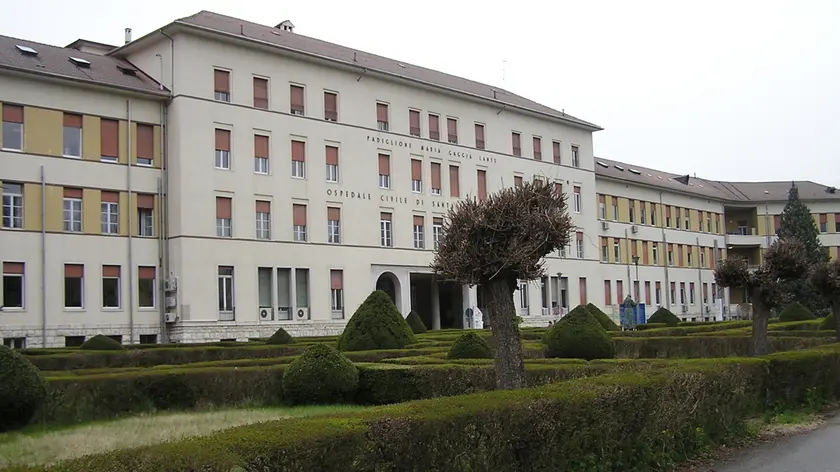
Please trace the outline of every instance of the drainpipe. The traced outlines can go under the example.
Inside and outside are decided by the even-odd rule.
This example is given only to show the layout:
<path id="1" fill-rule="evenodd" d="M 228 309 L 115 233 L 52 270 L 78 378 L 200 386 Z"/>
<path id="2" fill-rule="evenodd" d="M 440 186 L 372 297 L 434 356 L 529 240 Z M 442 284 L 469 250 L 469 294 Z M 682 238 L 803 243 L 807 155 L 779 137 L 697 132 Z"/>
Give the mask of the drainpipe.
<path id="1" fill-rule="evenodd" d="M 40 168 L 41 186 L 41 198 L 42 202 L 41 209 L 41 298 L 42 338 L 42 347 L 47 348 L 47 321 L 46 270 L 46 204 L 47 200 L 46 191 L 45 168 L 42 164 Z"/>
<path id="2" fill-rule="evenodd" d="M 700 291 L 700 299 L 701 317 L 705 318 L 705 308 L 702 289 L 703 288 L 702 275 L 702 266 L 699 260 L 699 252 L 698 254 L 698 285 L 697 290 Z M 699 236 L 696 239 L 696 246 L 698 247 L 698 251 L 701 251 L 703 249 L 700 247 Z M 697 294 L 695 291 L 695 298 Z"/>
<path id="3" fill-rule="evenodd" d="M 665 252 L 665 271 L 666 299 L 666 308 L 671 311 L 671 290 L 669 273 L 668 250 L 666 232 L 664 224 L 667 223 L 663 216 L 661 220 L 662 227 L 661 232 L 662 236 L 663 248 Z M 659 192 L 659 198 L 660 208 L 663 208 L 662 192 Z M 663 214 L 665 213 L 663 209 Z"/>
<path id="4" fill-rule="evenodd" d="M 630 241 L 627 228 L 626 227 L 624 231 L 625 235 L 625 239 L 628 253 L 627 254 L 628 261 L 627 266 L 627 279 L 628 283 L 627 285 L 628 289 L 628 293 L 633 293 L 633 288 L 631 277 L 631 271 L 632 251 L 630 247 Z M 619 300 L 619 305 L 623 304 L 623 300 Z"/>
<path id="5" fill-rule="evenodd" d="M 161 147 L 160 151 L 161 159 L 161 176 L 158 180 L 158 199 L 159 205 L 158 232 L 160 265 L 161 269 L 159 278 L 160 322 L 160 343 L 168 343 L 168 338 L 165 316 L 166 312 L 166 293 L 164 289 L 164 281 L 170 277 L 170 265 L 167 235 L 168 235 L 168 166 L 166 150 L 167 146 L 166 104 L 161 102 Z"/>
<path id="6" fill-rule="evenodd" d="M 127 187 L 129 204 L 128 219 L 129 224 L 128 233 L 128 281 L 129 303 L 128 307 L 129 311 L 129 344 L 134 344 L 134 271 L 133 244 L 134 215 L 134 209 L 131 204 L 133 195 L 131 175 L 133 166 L 132 159 L 133 142 L 132 141 L 132 128 L 131 100 L 126 100 L 127 118 L 127 157 L 128 161 L 127 174 Z"/>

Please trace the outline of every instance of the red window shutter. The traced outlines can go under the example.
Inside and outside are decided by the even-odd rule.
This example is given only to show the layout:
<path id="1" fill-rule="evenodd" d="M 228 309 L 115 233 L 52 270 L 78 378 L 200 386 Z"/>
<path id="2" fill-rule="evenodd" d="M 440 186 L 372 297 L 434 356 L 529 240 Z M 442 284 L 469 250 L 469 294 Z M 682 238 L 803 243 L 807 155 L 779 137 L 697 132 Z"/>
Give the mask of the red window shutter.
<path id="1" fill-rule="evenodd" d="M 523 178 L 520 176 L 514 176 L 514 185 L 517 187 L 521 186 L 523 183 Z"/>
<path id="2" fill-rule="evenodd" d="M 119 124 L 117 120 L 102 119 L 100 122 L 101 128 L 100 132 L 101 136 L 101 156 L 117 157 L 119 153 Z"/>
<path id="3" fill-rule="evenodd" d="M 422 180 L 422 161 L 413 159 L 411 161 L 411 176 L 412 180 Z"/>
<path id="4" fill-rule="evenodd" d="M 552 143 L 553 151 L 553 155 L 554 163 L 559 164 L 561 163 L 560 150 L 560 143 L 555 141 Z"/>
<path id="5" fill-rule="evenodd" d="M 415 215 L 413 218 L 413 224 L 416 226 L 424 226 L 424 218 L 423 216 Z"/>
<path id="6" fill-rule="evenodd" d="M 430 138 L 435 140 L 439 139 L 439 117 L 436 115 L 429 114 L 429 128 Z"/>
<path id="7" fill-rule="evenodd" d="M 443 218 L 433 218 L 433 225 L 443 225 Z"/>
<path id="8" fill-rule="evenodd" d="M 611 289 L 611 283 L 609 280 L 605 280 L 604 282 L 605 300 L 605 305 L 610 305 L 612 304 Z"/>
<path id="9" fill-rule="evenodd" d="M 137 205 L 138 209 L 154 209 L 154 195 L 150 194 L 137 194 Z"/>
<path id="10" fill-rule="evenodd" d="M 121 274 L 121 267 L 118 265 L 102 265 L 102 276 L 110 278 L 119 278 Z"/>
<path id="11" fill-rule="evenodd" d="M 380 215 L 380 220 L 383 221 L 390 221 L 392 220 L 392 216 L 391 213 L 381 212 Z"/>
<path id="12" fill-rule="evenodd" d="M 306 226 L 307 222 L 306 205 L 298 204 L 293 204 L 293 225 L 298 226 Z"/>
<path id="13" fill-rule="evenodd" d="M 304 109 L 304 88 L 300 86 L 292 85 L 290 87 L 290 96 L 291 108 L 292 110 L 303 111 Z"/>
<path id="14" fill-rule="evenodd" d="M 343 270 L 331 270 L 330 273 L 331 285 L 331 289 L 336 290 L 343 290 Z"/>
<path id="15" fill-rule="evenodd" d="M 6 274 L 20 274 L 20 275 L 24 274 L 25 267 L 25 263 L 9 262 L 3 262 L 3 273 Z"/>
<path id="16" fill-rule="evenodd" d="M 578 242 L 582 242 L 583 240 L 583 232 L 576 232 L 576 241 Z"/>
<path id="17" fill-rule="evenodd" d="M 65 278 L 84 278 L 84 265 L 78 264 L 65 264 L 64 269 L 65 267 Z"/>
<path id="18" fill-rule="evenodd" d="M 649 305 L 651 302 L 651 286 L 649 281 L 645 281 L 645 303 Z"/>
<path id="19" fill-rule="evenodd" d="M 268 107 L 268 80 L 263 78 L 256 77 L 253 79 L 254 107 L 258 108 L 267 109 Z"/>
<path id="20" fill-rule="evenodd" d="M 231 218 L 232 214 L 231 202 L 231 198 L 225 197 L 216 197 L 216 217 L 218 218 L 227 219 Z"/>
<path id="21" fill-rule="evenodd" d="M 255 211 L 261 213 L 265 213 L 270 214 L 270 205 L 271 207 L 270 201 L 266 201 L 258 200 L 255 203 Z"/>
<path id="22" fill-rule="evenodd" d="M 577 186 L 574 186 L 573 189 L 574 193 L 579 194 L 581 193 L 581 187 Z"/>
<path id="23" fill-rule="evenodd" d="M 647 241 L 643 241 L 643 252 L 642 256 L 644 265 L 648 265 L 649 263 L 649 246 Z"/>
<path id="24" fill-rule="evenodd" d="M 230 93 L 230 72 L 216 69 L 214 72 L 214 86 L 216 92 Z"/>
<path id="25" fill-rule="evenodd" d="M 333 165 L 337 166 L 339 161 L 339 151 L 338 147 L 330 146 L 329 145 L 325 147 L 326 164 Z"/>
<path id="26" fill-rule="evenodd" d="M 483 200 L 487 197 L 486 182 L 486 171 L 482 170 L 477 170 L 478 192 L 478 199 Z"/>
<path id="27" fill-rule="evenodd" d="M 579 280 L 580 302 L 580 304 L 586 304 L 587 302 L 587 282 L 585 277 L 580 277 Z"/>
<path id="28" fill-rule="evenodd" d="M 305 162 L 305 142 L 293 140 L 291 143 L 292 153 L 292 161 Z"/>
<path id="29" fill-rule="evenodd" d="M 117 192 L 102 191 L 101 194 L 101 201 L 103 202 L 114 203 L 118 203 L 119 201 L 119 193 Z"/>
<path id="30" fill-rule="evenodd" d="M 377 121 L 384 122 L 388 122 L 388 104 L 377 103 L 376 106 L 377 117 Z"/>
<path id="31" fill-rule="evenodd" d="M 388 155 L 384 154 L 378 154 L 378 165 L 379 175 L 390 175 L 390 159 Z"/>
<path id="32" fill-rule="evenodd" d="M 452 136 L 457 136 L 457 121 L 453 118 L 447 118 L 447 130 L 449 135 Z"/>
<path id="33" fill-rule="evenodd" d="M 621 281 L 616 281 L 617 300 L 619 304 L 620 303 L 622 302 L 624 298 L 623 287 L 623 282 Z"/>
<path id="34" fill-rule="evenodd" d="M 264 158 L 269 158 L 269 137 L 261 135 L 254 135 L 255 157 Z"/>
<path id="35" fill-rule="evenodd" d="M 666 206 L 665 209 L 666 217 L 670 217 L 671 215 L 671 208 L 670 206 Z"/>
<path id="36" fill-rule="evenodd" d="M 431 187 L 434 189 L 441 189 L 441 163 L 431 163 Z"/>
<path id="37" fill-rule="evenodd" d="M 340 212 L 340 208 L 334 207 L 328 207 L 327 210 L 327 217 L 328 221 L 340 221 L 341 219 Z"/>
<path id="38" fill-rule="evenodd" d="M 827 214 L 820 214 L 819 217 L 820 224 L 827 224 Z"/>
<path id="39" fill-rule="evenodd" d="M 138 268 L 138 278 L 142 280 L 154 280 L 156 276 L 156 268 L 151 266 L 142 266 Z"/>
<path id="40" fill-rule="evenodd" d="M 154 130 L 153 126 L 146 124 L 137 124 L 137 158 L 153 159 L 154 155 Z M 229 131 L 228 134 L 228 151 L 230 146 Z"/>
<path id="41" fill-rule="evenodd" d="M 409 110 L 409 119 L 410 133 L 413 135 L 420 136 L 420 112 L 416 110 Z"/>
<path id="42" fill-rule="evenodd" d="M 459 197 L 459 167 L 450 165 L 449 167 L 450 187 L 450 195 L 453 197 Z"/>
<path id="43" fill-rule="evenodd" d="M 230 146 L 231 142 L 230 135 L 230 130 L 216 129 L 215 132 L 215 146 L 216 150 L 225 151 L 230 151 Z"/>
<path id="44" fill-rule="evenodd" d="M 325 111 L 337 113 L 337 94 L 329 92 L 324 92 Z"/>
<path id="45" fill-rule="evenodd" d="M 63 118 L 63 124 L 65 127 L 82 128 L 83 120 L 81 115 L 64 113 Z"/>
<path id="46" fill-rule="evenodd" d="M 2 119 L 4 122 L 19 123 L 24 123 L 24 108 L 20 106 L 4 104 L 2 106 L 3 113 Z"/>
<path id="47" fill-rule="evenodd" d="M 562 196 L 563 192 L 563 188 L 561 183 L 555 183 L 555 192 L 558 196 Z"/>
<path id="48" fill-rule="evenodd" d="M 534 158 L 538 160 L 541 160 L 541 139 L 538 137 L 533 137 Z"/>
<path id="49" fill-rule="evenodd" d="M 64 198 L 68 198 L 79 199 L 83 198 L 83 193 L 82 189 L 65 187 L 63 190 L 63 194 Z"/>

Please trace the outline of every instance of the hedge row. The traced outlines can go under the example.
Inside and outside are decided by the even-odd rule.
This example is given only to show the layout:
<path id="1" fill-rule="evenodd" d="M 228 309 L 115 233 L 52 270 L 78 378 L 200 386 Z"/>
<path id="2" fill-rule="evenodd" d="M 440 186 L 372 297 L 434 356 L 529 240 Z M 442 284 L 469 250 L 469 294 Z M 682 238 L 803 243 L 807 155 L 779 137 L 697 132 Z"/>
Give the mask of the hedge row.
<path id="1" fill-rule="evenodd" d="M 833 347 L 752 359 L 682 361 L 648 373 L 617 373 L 515 391 L 498 391 L 405 403 L 334 416 L 288 419 L 241 427 L 198 438 L 83 457 L 50 468 L 53 472 L 131 470 L 135 472 L 197 470 L 208 472 L 242 470 L 298 472 L 318 470 L 365 472 L 376 470 L 503 470 L 508 471 L 551 470 L 661 470 L 695 455 L 704 448 L 744 433 L 745 419 L 763 409 L 777 405 L 793 406 L 815 392 L 826 397 L 840 395 L 840 346 Z"/>
<path id="2" fill-rule="evenodd" d="M 617 357 L 624 358 L 713 358 L 750 355 L 752 343 L 751 337 L 743 335 L 739 336 L 697 336 L 614 338 Z M 770 344 L 771 352 L 800 350 L 834 342 L 834 338 L 820 337 L 770 337 Z"/>

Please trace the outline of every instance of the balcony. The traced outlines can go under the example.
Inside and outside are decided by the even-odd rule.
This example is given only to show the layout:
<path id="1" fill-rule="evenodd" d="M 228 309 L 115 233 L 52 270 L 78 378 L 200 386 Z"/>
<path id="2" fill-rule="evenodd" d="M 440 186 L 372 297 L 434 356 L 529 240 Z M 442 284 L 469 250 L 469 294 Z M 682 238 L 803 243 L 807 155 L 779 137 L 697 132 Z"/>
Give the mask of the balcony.
<path id="1" fill-rule="evenodd" d="M 728 246 L 753 247 L 762 247 L 768 243 L 766 236 L 760 236 L 758 233 L 758 229 L 754 227 L 741 226 L 735 229 L 727 231 L 725 238 L 725 244 Z"/>

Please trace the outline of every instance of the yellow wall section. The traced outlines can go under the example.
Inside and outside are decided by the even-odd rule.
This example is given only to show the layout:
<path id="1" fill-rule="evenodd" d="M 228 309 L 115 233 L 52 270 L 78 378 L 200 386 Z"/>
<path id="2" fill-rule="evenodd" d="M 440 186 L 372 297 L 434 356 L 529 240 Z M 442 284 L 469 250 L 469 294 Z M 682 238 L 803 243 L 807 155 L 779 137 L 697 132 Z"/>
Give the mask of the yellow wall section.
<path id="1" fill-rule="evenodd" d="M 690 230 L 693 231 L 699 231 L 699 214 L 698 210 L 691 209 L 690 212 Z"/>
<path id="2" fill-rule="evenodd" d="M 840 232 L 840 228 L 836 223 L 836 217 L 834 213 L 829 213 L 827 214 L 828 222 L 828 230 L 832 232 Z"/>
<path id="3" fill-rule="evenodd" d="M 829 252 L 831 260 L 837 260 L 840 255 L 840 254 L 837 253 L 840 251 L 840 248 L 836 247 L 829 247 Z"/>
<path id="4" fill-rule="evenodd" d="M 53 232 L 63 232 L 63 188 L 58 186 L 47 186 L 46 189 L 46 230 Z"/>
<path id="5" fill-rule="evenodd" d="M 629 213 L 629 202 L 627 198 L 618 198 L 619 216 L 619 221 L 624 222 L 630 222 Z"/>
<path id="6" fill-rule="evenodd" d="M 118 158 L 118 162 L 125 165 L 128 161 L 127 156 L 127 122 L 120 120 L 119 123 L 119 135 Z"/>
<path id="7" fill-rule="evenodd" d="M 83 118 L 83 158 L 86 160 L 100 161 L 101 157 L 101 122 L 99 117 L 84 115 Z"/>
<path id="8" fill-rule="evenodd" d="M 97 189 L 83 189 L 82 212 L 83 225 L 82 228 L 84 233 L 89 234 L 101 234 L 101 191 Z"/>
<path id="9" fill-rule="evenodd" d="M 137 142 L 136 138 L 137 134 L 137 123 L 132 121 L 131 126 L 131 130 L 130 161 L 132 165 L 136 165 L 137 153 Z"/>
<path id="10" fill-rule="evenodd" d="M 656 206 L 656 216 L 657 220 L 656 222 L 656 226 L 660 227 L 664 227 L 665 223 L 665 214 L 664 205 L 659 204 L 657 205 Z"/>
<path id="11" fill-rule="evenodd" d="M 131 208 L 129 204 L 128 193 L 122 191 L 119 196 L 119 234 L 122 236 L 127 236 L 130 224 L 129 217 L 131 210 Z"/>
<path id="12" fill-rule="evenodd" d="M 154 156 L 153 166 L 156 168 L 161 168 L 162 164 L 162 151 L 161 126 L 153 126 L 154 140 L 154 151 L 153 158 Z"/>
<path id="13" fill-rule="evenodd" d="M 25 107 L 24 112 L 24 151 L 29 153 L 58 156 L 62 156 L 63 150 L 63 113 L 59 111 L 41 109 L 30 107 Z"/>
<path id="14" fill-rule="evenodd" d="M 42 194 L 40 184 L 26 183 L 24 185 L 24 229 L 32 231 L 40 231 L 42 228 L 42 220 L 41 216 L 42 206 Z"/>
<path id="15" fill-rule="evenodd" d="M 612 263 L 616 262 L 615 258 L 614 249 L 614 238 L 607 238 L 607 246 L 608 258 L 608 262 Z"/>

